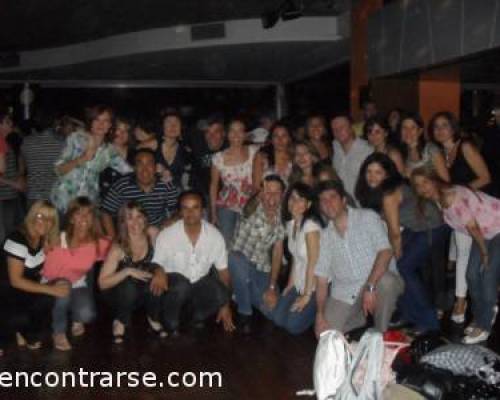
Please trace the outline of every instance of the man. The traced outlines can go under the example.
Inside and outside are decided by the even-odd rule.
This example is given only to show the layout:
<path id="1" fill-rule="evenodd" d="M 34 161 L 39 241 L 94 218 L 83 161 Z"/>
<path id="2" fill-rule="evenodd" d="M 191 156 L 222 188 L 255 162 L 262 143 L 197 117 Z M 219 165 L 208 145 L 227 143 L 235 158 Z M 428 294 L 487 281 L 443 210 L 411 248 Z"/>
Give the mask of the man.
<path id="1" fill-rule="evenodd" d="M 350 117 L 346 115 L 341 115 L 334 117 L 331 121 L 331 126 L 334 137 L 333 148 L 333 165 L 338 175 L 344 183 L 347 193 L 354 198 L 355 187 L 358 177 L 360 168 L 365 159 L 373 152 L 373 148 L 364 140 L 356 137 L 352 128 L 352 123 Z"/>
<path id="2" fill-rule="evenodd" d="M 353 125 L 353 129 L 355 133 L 356 137 L 362 137 L 364 133 L 364 126 L 367 120 L 376 116 L 377 114 L 377 108 L 376 103 L 372 100 L 365 100 L 362 105 L 363 116 L 363 120 L 354 124 Z"/>
<path id="3" fill-rule="evenodd" d="M 391 248 L 383 222 L 377 214 L 370 210 L 349 208 L 346 203 L 346 193 L 341 182 L 327 181 L 320 184 L 318 188 L 321 212 L 330 222 L 322 233 L 319 258 L 316 268 L 317 286 L 316 290 L 317 310 L 315 330 L 318 337 L 326 329 L 335 329 L 341 332 L 347 332 L 365 324 L 366 316 L 373 315 L 375 328 L 382 332 L 386 331 L 399 296 L 403 290 L 404 284 L 397 271 Z M 331 282 L 330 294 L 328 292 L 329 282 Z"/>
<path id="4" fill-rule="evenodd" d="M 126 176 L 115 182 L 109 190 L 101 205 L 101 210 L 103 211 L 102 220 L 106 234 L 111 237 L 115 237 L 115 228 L 113 223 L 113 219 L 122 205 L 129 201 L 134 200 L 141 204 L 146 211 L 149 225 L 158 229 L 162 227 L 172 215 L 176 209 L 179 193 L 179 189 L 171 182 L 166 183 L 157 177 L 155 170 L 155 155 L 153 151 L 149 149 L 138 149 L 135 155 L 134 173 Z"/>
<path id="5" fill-rule="evenodd" d="M 194 141 L 191 145 L 192 151 L 192 169 L 190 186 L 193 190 L 200 191 L 208 201 L 209 197 L 209 192 L 212 160 L 212 156 L 225 148 L 225 134 L 223 122 L 221 119 L 213 119 L 208 122 L 208 127 L 203 133 L 203 140 Z"/>
<path id="6" fill-rule="evenodd" d="M 229 256 L 229 266 L 238 310 L 240 327 L 244 333 L 250 333 L 250 325 L 253 306 L 269 317 L 278 300 L 277 283 L 283 255 L 283 242 L 285 233 L 281 218 L 281 200 L 285 187 L 281 179 L 276 175 L 268 175 L 263 181 L 261 190 L 258 196 L 257 208 L 249 215 L 243 215 L 233 243 L 232 251 Z"/>
<path id="7" fill-rule="evenodd" d="M 181 311 L 186 304 L 189 308 L 191 321 L 194 326 L 200 326 L 209 317 L 217 313 L 216 321 L 223 324 L 224 330 L 229 332 L 234 330 L 230 305 L 230 278 L 227 266 L 227 253 L 224 240 L 219 231 L 214 226 L 202 219 L 203 213 L 203 198 L 200 192 L 188 191 L 182 194 L 179 200 L 181 219 L 169 227 L 164 229 L 158 236 L 152 262 L 162 267 L 167 274 L 167 289 L 163 296 L 161 305 L 160 320 L 164 327 L 175 334 L 178 330 Z M 214 264 L 216 272 L 211 269 Z"/>

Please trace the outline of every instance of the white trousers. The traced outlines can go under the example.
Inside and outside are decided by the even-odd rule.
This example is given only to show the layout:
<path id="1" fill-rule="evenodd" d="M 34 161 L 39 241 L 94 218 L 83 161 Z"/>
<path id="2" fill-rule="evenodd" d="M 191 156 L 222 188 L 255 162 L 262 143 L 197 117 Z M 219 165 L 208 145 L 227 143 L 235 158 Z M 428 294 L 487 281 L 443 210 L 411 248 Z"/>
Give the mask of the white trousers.
<path id="1" fill-rule="evenodd" d="M 456 282 L 455 295 L 458 297 L 466 297 L 467 293 L 466 273 L 467 269 L 470 252 L 473 239 L 470 235 L 459 232 L 454 230 L 450 241 L 449 260 L 456 262 Z"/>

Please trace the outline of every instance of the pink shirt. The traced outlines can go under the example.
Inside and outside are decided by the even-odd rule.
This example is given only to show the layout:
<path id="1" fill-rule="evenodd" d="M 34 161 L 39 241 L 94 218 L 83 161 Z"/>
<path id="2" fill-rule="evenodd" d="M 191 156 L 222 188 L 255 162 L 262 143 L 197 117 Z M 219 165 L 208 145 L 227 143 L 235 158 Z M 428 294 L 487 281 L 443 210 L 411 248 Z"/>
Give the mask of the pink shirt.
<path id="1" fill-rule="evenodd" d="M 49 280 L 60 278 L 65 278 L 74 283 L 83 278 L 92 267 L 96 261 L 101 261 L 105 258 L 110 246 L 110 241 L 107 239 L 99 239 L 99 255 L 95 243 L 91 243 L 75 248 L 67 248 L 64 244 L 60 247 L 55 247 L 46 254 L 44 266 L 42 270 L 42 276 Z"/>
<path id="2" fill-rule="evenodd" d="M 443 210 L 444 219 L 450 226 L 460 232 L 468 234 L 466 227 L 467 224 L 474 220 L 477 222 L 481 232 L 485 239 L 491 239 L 495 236 L 500 233 L 500 200 L 479 191 L 475 192 L 463 186 L 452 186 L 455 193 L 455 197 L 451 206 Z"/>

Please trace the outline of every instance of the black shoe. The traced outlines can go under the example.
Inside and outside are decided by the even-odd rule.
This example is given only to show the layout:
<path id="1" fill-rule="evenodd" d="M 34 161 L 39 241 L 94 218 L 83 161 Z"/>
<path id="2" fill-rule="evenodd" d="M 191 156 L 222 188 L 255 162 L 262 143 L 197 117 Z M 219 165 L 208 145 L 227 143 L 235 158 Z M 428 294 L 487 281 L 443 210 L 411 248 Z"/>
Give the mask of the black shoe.
<path id="1" fill-rule="evenodd" d="M 245 315 L 239 314 L 237 326 L 237 330 L 244 334 L 244 335 L 248 335 L 252 333 L 252 326 L 251 321 L 252 323 L 252 316 L 250 315 Z"/>

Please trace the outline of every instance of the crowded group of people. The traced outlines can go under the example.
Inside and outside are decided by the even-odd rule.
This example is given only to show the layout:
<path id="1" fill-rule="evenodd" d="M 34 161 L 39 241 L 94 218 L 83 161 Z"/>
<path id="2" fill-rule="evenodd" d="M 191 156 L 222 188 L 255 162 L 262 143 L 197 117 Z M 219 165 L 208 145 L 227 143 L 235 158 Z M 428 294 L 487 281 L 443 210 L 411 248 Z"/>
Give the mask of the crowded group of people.
<path id="1" fill-rule="evenodd" d="M 252 334 L 255 309 L 290 334 L 300 334 L 313 326 L 317 336 L 329 328 L 345 332 L 369 324 L 384 333 L 392 324 L 405 323 L 416 333 L 440 330 L 440 321 L 448 310 L 453 323 L 464 324 L 468 305 L 472 319 L 464 331 L 463 343 L 479 343 L 488 339 L 496 319 L 500 265 L 500 195 L 498 160 L 487 141 L 500 139 L 500 128 L 493 127 L 481 149 L 473 138 L 464 134 L 456 117 L 450 112 L 437 112 L 426 126 L 419 115 L 394 109 L 386 117 L 378 114 L 374 102 L 366 102 L 364 120 L 354 124 L 348 114 L 312 115 L 297 127 L 285 120 L 269 121 L 253 130 L 244 118 L 204 120 L 199 129 L 188 132 L 180 115 L 171 109 L 155 119 L 129 120 L 116 115 L 112 108 L 100 105 L 87 109 L 85 123 L 69 117 L 40 124 L 27 135 L 18 134 L 9 111 L 0 111 L 0 230 L 6 274 L 0 285 L 0 355 L 10 338 L 31 349 L 40 348 L 44 334 L 51 328 L 54 347 L 64 352 L 73 348 L 69 337 L 85 335 L 86 325 L 101 313 L 95 299 L 100 295 L 113 316 L 111 329 L 114 343 L 123 343 L 135 312 L 143 313 L 150 330 L 160 338 L 179 335 L 186 326 L 201 330 L 211 317 L 226 330 Z M 455 304 L 447 305 L 447 270 L 455 263 Z"/>

